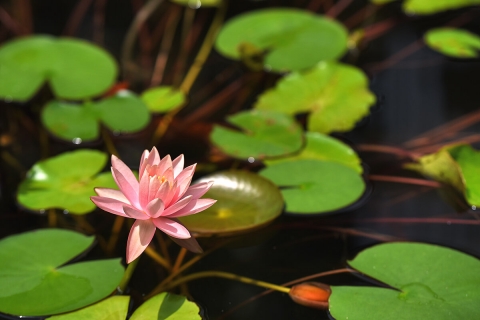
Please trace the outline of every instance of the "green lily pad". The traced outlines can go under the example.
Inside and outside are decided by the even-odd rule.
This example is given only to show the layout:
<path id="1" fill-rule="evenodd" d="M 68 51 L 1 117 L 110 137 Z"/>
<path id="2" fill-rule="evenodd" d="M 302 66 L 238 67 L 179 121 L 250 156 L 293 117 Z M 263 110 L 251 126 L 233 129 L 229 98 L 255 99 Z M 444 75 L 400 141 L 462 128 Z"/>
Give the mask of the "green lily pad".
<path id="1" fill-rule="evenodd" d="M 188 301 L 186 297 L 170 293 L 163 292 L 151 298 L 144 303 L 135 311 L 130 320 L 144 320 L 148 319 L 169 320 L 189 320 L 202 319 L 199 314 L 200 310 L 198 306 L 193 302 Z"/>
<path id="2" fill-rule="evenodd" d="M 107 161 L 107 154 L 94 150 L 83 149 L 77 151 L 67 152 L 45 160 L 38 162 L 31 168 L 27 174 L 27 178 L 20 184 L 17 196 L 18 202 L 23 206 L 31 210 L 43 210 L 51 208 L 58 208 L 65 209 L 74 214 L 84 214 L 94 210 L 96 206 L 91 202 L 90 197 L 95 195 L 94 187 L 118 188 L 110 172 L 102 173 L 98 172 L 104 168 Z"/>
<path id="3" fill-rule="evenodd" d="M 451 185 L 459 191 L 464 194 L 465 198 L 470 205 L 476 206 L 480 206 L 480 152 L 474 149 L 469 145 L 451 145 L 443 148 L 435 153 L 423 156 L 419 159 L 417 163 L 407 164 L 405 168 L 417 171 L 424 175 L 432 178 L 437 181 Z"/>
<path id="4" fill-rule="evenodd" d="M 411 14 L 426 15 L 433 14 L 444 11 L 457 9 L 469 6 L 478 5 L 480 4 L 480 0 L 406 0 L 403 5 L 403 9 L 406 13 Z"/>
<path id="5" fill-rule="evenodd" d="M 436 319 L 440 320 L 463 319 L 478 319 L 480 315 L 479 304 L 480 306 L 480 261 L 476 258 L 452 249 L 433 245 L 417 243 L 389 243 L 378 245 L 363 251 L 353 260 L 349 264 L 362 273 L 394 288 L 341 286 L 331 286 L 332 291 L 329 301 L 330 314 L 336 319 L 385 320 Z"/>
<path id="6" fill-rule="evenodd" d="M 480 37 L 466 30 L 450 28 L 436 28 L 428 31 L 425 36 L 425 41 L 429 47 L 448 56 L 460 58 L 474 58 L 478 56 L 478 52 L 480 49 Z"/>
<path id="7" fill-rule="evenodd" d="M 310 112 L 308 120 L 308 130 L 323 133 L 329 133 L 333 131 L 350 131 L 358 121 L 368 114 L 369 109 L 375 102 L 375 97 L 368 89 L 368 79 L 361 70 L 352 66 L 331 61 L 320 63 L 310 70 L 302 73 L 294 72 L 286 76 L 278 82 L 275 88 L 267 91 L 260 96 L 254 107 L 260 110 L 272 110 L 291 115 L 306 112 Z"/>
<path id="8" fill-rule="evenodd" d="M 301 151 L 301 152 L 293 156 L 278 159 L 266 160 L 263 162 L 268 166 L 283 162 L 292 161 L 296 161 L 302 159 L 313 159 L 337 162 L 349 167 L 361 174 L 363 170 L 360 159 L 356 153 L 351 147 L 335 138 L 320 133 L 312 132 L 305 133 L 306 143 L 305 147 Z"/>
<path id="9" fill-rule="evenodd" d="M 223 171 L 203 178 L 198 182 L 213 181 L 214 183 L 210 190 L 206 193 L 205 197 L 216 199 L 217 203 L 213 206 L 197 214 L 179 218 L 189 230 L 202 234 L 218 234 L 225 235 L 248 230 L 262 226 L 270 222 L 281 214 L 284 205 L 282 197 L 277 187 L 268 180 L 256 174 L 245 171 Z"/>
<path id="10" fill-rule="evenodd" d="M 0 48 L 0 98 L 21 101 L 29 100 L 39 89 L 45 81 L 48 81 L 54 93 L 58 97 L 70 99 L 84 99 L 98 95 L 104 92 L 113 84 L 118 72 L 116 62 L 110 54 L 101 48 L 82 40 L 67 38 L 56 38 L 44 35 L 16 39 L 7 43 Z"/>
<path id="11" fill-rule="evenodd" d="M 95 237 L 88 237 L 75 232 L 57 229 L 44 229 L 11 236 L 0 240 L 0 302 L 0 312 L 14 315 L 31 316 L 42 316 L 68 312 L 88 305 L 103 299 L 111 293 L 121 281 L 124 271 L 119 259 L 102 260 L 81 262 L 65 265 L 69 261 L 80 254 L 92 245 Z"/>
<path id="12" fill-rule="evenodd" d="M 222 0 L 171 0 L 172 2 L 193 8 L 198 9 L 196 8 L 205 7 L 217 7 L 221 4 Z"/>
<path id="13" fill-rule="evenodd" d="M 292 153 L 298 151 L 302 147 L 303 141 L 303 133 L 302 129 L 295 121 L 292 117 L 280 113 L 268 111 L 253 110 L 241 112 L 227 118 L 228 122 L 242 129 L 243 132 L 225 128 L 220 126 L 215 126 L 210 135 L 211 141 L 227 154 L 236 158 L 245 159 L 250 157 L 262 159 L 269 157 L 274 157 Z"/>
<path id="14" fill-rule="evenodd" d="M 347 49 L 347 41 L 348 33 L 342 25 L 334 20 L 302 10 L 281 8 L 258 10 L 241 14 L 228 21 L 221 30 L 216 40 L 215 46 L 219 52 L 229 58 L 236 59 L 248 58 L 252 56 L 258 56 L 265 68 L 280 72 L 310 68 L 320 61 L 336 59 L 342 56 Z"/>
<path id="15" fill-rule="evenodd" d="M 300 213 L 305 214 L 330 212 L 353 204 L 363 193 L 365 189 L 365 185 L 363 179 L 354 169 L 338 163 L 326 161 L 303 159 L 298 160 L 278 163 L 270 166 L 260 171 L 260 175 L 272 181 L 278 186 L 282 187 L 281 192 L 286 203 L 286 211 L 293 213 Z"/>
<path id="16" fill-rule="evenodd" d="M 95 304 L 76 311 L 60 315 L 53 316 L 48 319 L 50 320 L 85 320 L 89 319 L 102 320 L 125 320 L 127 316 L 130 297 L 126 296 L 113 296 L 106 299 Z"/>
<path id="17" fill-rule="evenodd" d="M 158 87 L 154 87 L 146 90 L 141 94 L 141 98 L 151 112 L 158 113 L 164 113 L 181 106 L 186 103 L 186 98 L 185 94 L 181 91 L 172 87 L 168 86 L 160 86 Z"/>
<path id="18" fill-rule="evenodd" d="M 115 95 L 104 99 L 98 102 L 87 102 L 82 105 L 59 101 L 52 101 L 47 104 L 43 110 L 41 115 L 44 126 L 56 136 L 62 139 L 77 141 L 87 141 L 99 138 L 100 123 L 102 123 L 112 131 L 116 131 L 129 133 L 138 131 L 142 129 L 149 123 L 150 115 L 146 106 L 143 101 L 134 94 L 125 90 L 121 90 Z"/>

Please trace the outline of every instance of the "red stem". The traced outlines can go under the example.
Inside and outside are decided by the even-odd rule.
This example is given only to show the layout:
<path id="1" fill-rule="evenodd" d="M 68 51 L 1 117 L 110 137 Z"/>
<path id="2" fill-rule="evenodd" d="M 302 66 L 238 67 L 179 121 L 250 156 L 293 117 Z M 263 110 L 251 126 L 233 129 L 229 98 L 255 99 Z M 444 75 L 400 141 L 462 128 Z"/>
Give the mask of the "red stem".
<path id="1" fill-rule="evenodd" d="M 412 178 L 400 177 L 393 176 L 377 175 L 370 175 L 368 176 L 369 180 L 378 181 L 390 182 L 399 183 L 410 184 L 422 186 L 426 186 L 434 188 L 438 188 L 442 186 L 439 182 L 428 180 Z"/>
<path id="2" fill-rule="evenodd" d="M 74 35 L 87 11 L 92 2 L 92 0 L 81 0 L 77 2 L 77 4 L 72 12 L 64 29 L 62 33 L 63 35 L 68 36 L 72 36 Z"/>
<path id="3" fill-rule="evenodd" d="M 326 15 L 332 18 L 334 18 L 341 14 L 352 2 L 354 0 L 340 0 L 332 7 L 326 12 Z"/>

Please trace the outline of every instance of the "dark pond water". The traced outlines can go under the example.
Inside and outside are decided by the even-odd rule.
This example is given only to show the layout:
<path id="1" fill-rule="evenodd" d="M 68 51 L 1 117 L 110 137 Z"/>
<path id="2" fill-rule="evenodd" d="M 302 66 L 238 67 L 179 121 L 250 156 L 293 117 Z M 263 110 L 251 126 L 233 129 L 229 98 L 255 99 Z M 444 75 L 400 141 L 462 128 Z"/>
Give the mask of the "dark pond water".
<path id="1" fill-rule="evenodd" d="M 371 181 L 371 193 L 362 205 L 347 212 L 315 217 L 283 216 L 267 227 L 234 239 L 197 263 L 190 271 L 220 270 L 279 284 L 317 273 L 341 268 L 362 249 L 385 240 L 405 240 L 440 244 L 480 257 L 480 232 L 476 213 L 453 197 L 453 205 L 446 201 L 438 190 L 423 186 L 387 182 Z M 409 141 L 430 130 L 477 110 L 480 104 L 478 84 L 480 60 L 463 61 L 445 58 L 423 46 L 387 69 L 377 63 L 393 56 L 418 39 L 430 27 L 444 24 L 463 14 L 466 10 L 424 18 L 403 17 L 398 6 L 378 13 L 377 19 L 393 16 L 399 19 L 398 25 L 385 35 L 374 40 L 357 56 L 347 58 L 367 71 L 371 80 L 371 88 L 381 100 L 368 118 L 363 120 L 355 130 L 340 137 L 357 147 L 366 169 L 370 174 L 421 178 L 401 168 L 406 159 L 393 155 L 361 151 L 361 144 L 375 144 L 402 147 Z M 329 319 L 326 312 L 295 305 L 286 294 L 274 293 L 256 299 L 233 311 L 234 307 L 263 291 L 263 289 L 223 279 L 210 278 L 194 281 L 189 286 L 189 292 L 204 309 L 205 318 L 213 319 Z M 28 168 L 40 158 L 42 150 L 38 137 L 45 133 L 36 126 L 38 105 L 16 105 L 1 103 L 0 124 L 1 134 L 12 139 L 12 144 L 5 144 L 1 147 L 16 157 L 24 168 Z M 15 202 L 15 192 L 21 174 L 5 161 L 0 163 L 1 194 L 0 237 L 47 226 L 46 217 L 33 215 L 18 208 Z M 160 152 L 174 154 L 185 153 L 191 161 L 202 161 L 208 150 L 203 138 L 195 138 L 197 132 L 203 132 L 203 123 L 173 131 L 159 146 Z M 60 34 L 68 18 L 68 13 L 77 1 L 33 1 L 35 31 L 41 33 Z M 105 23 L 105 46 L 118 56 L 122 39 L 132 18 L 130 1 L 107 1 L 107 15 Z M 128 164 L 136 167 L 137 155 L 148 146 L 149 129 L 135 136 L 114 138 L 117 148 Z M 151 290 L 162 275 L 144 258 L 131 283 L 132 297 L 137 298 Z M 306 7 L 311 1 L 231 1 L 229 15 L 260 7 L 282 5 Z M 231 63 L 213 52 L 200 81 L 208 81 Z M 88 216 L 88 220 L 107 233 L 114 218 L 99 211 Z M 324 277 L 320 281 L 330 284 L 364 284 L 363 280 L 349 275 Z M 80 24 L 77 36 L 92 38 L 92 11 Z M 49 153 L 53 154 L 77 148 L 44 136 L 49 140 Z M 480 31 L 479 10 L 468 9 L 475 18 L 463 25 L 469 29 Z M 455 137 L 466 137 L 479 132 L 480 126 L 473 125 L 460 131 Z M 357 8 L 361 8 L 366 2 L 356 1 L 351 8 L 340 16 L 340 20 L 348 18 Z M 207 247 L 224 239 L 200 240 Z M 65 215 L 65 225 L 75 228 L 74 220 Z M 458 223 L 459 218 L 473 221 L 471 225 Z M 194 96 L 202 86 L 200 82 L 192 91 Z M 204 19 L 210 19 L 212 12 L 205 10 Z M 123 246 L 118 246 L 117 255 L 123 255 Z M 242 75 L 241 67 L 234 70 L 237 75 Z M 119 242 L 126 243 L 126 231 Z M 8 5 L 11 1 L 0 1 L 0 5 Z M 91 147 L 104 148 L 99 142 Z M 447 133 L 451 129 L 447 128 L 439 133 Z M 101 254 L 94 250 L 92 256 Z"/>

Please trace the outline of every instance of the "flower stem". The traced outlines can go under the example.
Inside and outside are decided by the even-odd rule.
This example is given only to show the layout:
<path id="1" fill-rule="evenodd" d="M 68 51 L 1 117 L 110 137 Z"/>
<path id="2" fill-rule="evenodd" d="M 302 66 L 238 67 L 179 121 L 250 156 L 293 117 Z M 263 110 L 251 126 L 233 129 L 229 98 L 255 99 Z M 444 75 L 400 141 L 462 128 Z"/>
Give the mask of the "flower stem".
<path id="1" fill-rule="evenodd" d="M 54 209 L 48 209 L 47 216 L 48 214 L 48 224 L 50 228 L 58 227 L 57 226 L 58 222 L 57 217 L 56 210 Z"/>
<path id="2" fill-rule="evenodd" d="M 117 288 L 117 290 L 120 294 L 124 293 L 133 274 L 140 259 L 140 257 L 139 257 L 133 261 L 129 264 L 128 265 L 126 270 L 120 283 Z"/>
<path id="3" fill-rule="evenodd" d="M 156 262 L 162 266 L 167 270 L 171 270 L 172 267 L 171 266 L 169 262 L 159 254 L 152 248 L 149 246 L 145 249 L 145 253 Z"/>
<path id="4" fill-rule="evenodd" d="M 286 293 L 290 292 L 290 288 L 261 281 L 245 277 L 230 273 L 218 271 L 206 271 L 192 274 L 186 276 L 178 279 L 177 280 L 167 284 L 161 288 L 161 291 L 166 291 L 175 287 L 183 283 L 202 278 L 209 277 L 216 277 L 229 279 L 238 281 L 244 283 L 254 285 L 268 289 Z"/>
<path id="5" fill-rule="evenodd" d="M 125 218 L 121 216 L 116 216 L 112 229 L 110 237 L 108 241 L 106 250 L 108 255 L 112 254 L 118 240 L 120 231 L 121 231 Z"/>
<path id="6" fill-rule="evenodd" d="M 187 249 L 186 249 L 182 247 L 179 252 L 176 260 L 174 265 L 172 269 L 172 272 L 177 273 L 184 259 L 187 252 Z"/>

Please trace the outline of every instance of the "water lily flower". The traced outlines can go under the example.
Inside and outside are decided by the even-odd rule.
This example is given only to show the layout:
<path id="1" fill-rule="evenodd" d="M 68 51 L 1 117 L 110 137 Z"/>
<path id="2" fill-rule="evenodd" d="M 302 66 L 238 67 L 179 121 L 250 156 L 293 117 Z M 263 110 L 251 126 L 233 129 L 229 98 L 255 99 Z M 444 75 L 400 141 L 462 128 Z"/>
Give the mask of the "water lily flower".
<path id="1" fill-rule="evenodd" d="M 136 259 L 146 248 L 152 239 L 157 228 L 164 232 L 177 243 L 192 251 L 201 252 L 200 247 L 187 229 L 175 218 L 194 214 L 204 210 L 213 205 L 217 201 L 212 199 L 199 199 L 212 187 L 213 182 L 203 182 L 190 186 L 195 169 L 195 164 L 184 169 L 184 158 L 182 154 L 172 161 L 169 154 L 162 159 L 154 146 L 151 151 L 145 150 L 140 161 L 139 182 L 130 169 L 120 159 L 113 155 L 111 160 L 112 166 L 112 174 L 120 190 L 105 188 L 94 188 L 97 195 L 90 198 L 100 209 L 124 217 L 136 219 L 130 231 L 127 243 L 126 259 L 128 264 Z"/>

